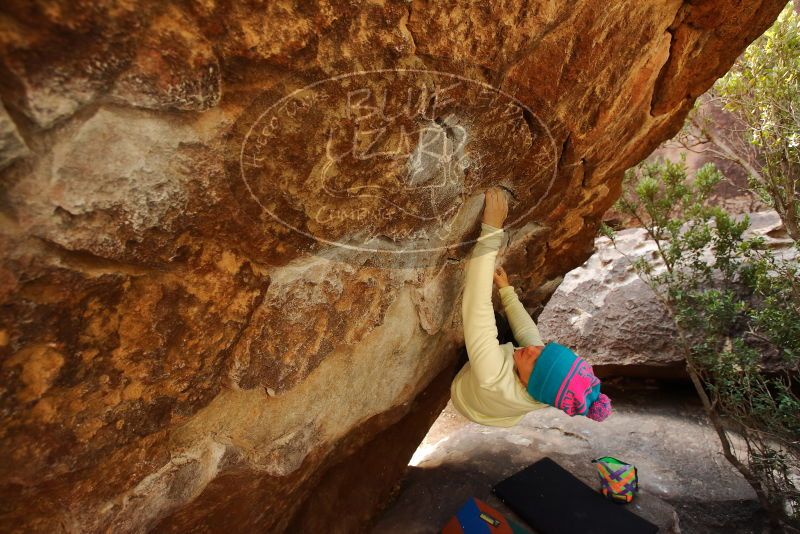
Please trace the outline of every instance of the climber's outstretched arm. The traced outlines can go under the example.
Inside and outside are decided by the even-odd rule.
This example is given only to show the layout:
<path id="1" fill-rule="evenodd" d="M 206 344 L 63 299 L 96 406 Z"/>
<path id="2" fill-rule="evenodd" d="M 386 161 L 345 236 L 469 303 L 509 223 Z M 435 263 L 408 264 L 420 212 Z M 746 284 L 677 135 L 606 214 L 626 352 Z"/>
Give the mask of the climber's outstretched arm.
<path id="1" fill-rule="evenodd" d="M 491 301 L 494 266 L 497 254 L 502 242 L 503 233 L 502 226 L 508 210 L 505 194 L 500 189 L 490 189 L 486 194 L 486 201 L 480 236 L 467 263 L 465 286 L 462 304 L 462 315 L 466 347 L 472 371 L 481 386 L 490 386 L 500 375 L 505 361 L 497 337 L 498 333 L 495 322 L 493 306 Z"/>

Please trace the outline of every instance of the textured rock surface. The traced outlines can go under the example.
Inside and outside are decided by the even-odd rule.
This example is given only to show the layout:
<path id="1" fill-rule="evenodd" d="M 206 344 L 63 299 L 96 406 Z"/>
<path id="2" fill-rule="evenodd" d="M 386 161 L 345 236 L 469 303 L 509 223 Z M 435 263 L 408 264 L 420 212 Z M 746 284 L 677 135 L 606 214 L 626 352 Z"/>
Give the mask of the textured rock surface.
<path id="1" fill-rule="evenodd" d="M 596 240 L 597 251 L 580 267 L 568 273 L 541 313 L 538 323 L 544 339 L 557 340 L 568 345 L 590 361 L 597 372 L 603 375 L 613 374 L 664 377 L 686 377 L 684 359 L 671 341 L 677 334 L 671 319 L 648 285 L 640 279 L 631 266 L 631 262 L 643 257 L 653 260 L 654 273 L 664 272 L 664 267 L 658 256 L 655 242 L 649 240 L 644 229 L 635 228 L 617 232 L 616 249 L 605 236 Z M 761 236 L 778 257 L 794 256 L 792 242 L 774 210 L 749 214 L 751 225 L 745 236 Z M 709 253 L 707 260 L 713 261 Z"/>
<path id="2" fill-rule="evenodd" d="M 0 105 L 0 169 L 11 163 L 12 161 L 29 153 L 28 149 L 24 142 L 21 138 L 13 121 L 8 115 L 1 102 Z"/>
<path id="3" fill-rule="evenodd" d="M 13 153 L 2 173 L 0 299 L 0 449 L 0 529 L 45 532 L 255 530 L 313 529 L 307 510 L 360 510 L 335 528 L 350 532 L 370 517 L 442 406 L 461 342 L 459 304 L 465 247 L 440 247 L 474 237 L 484 188 L 500 183 L 512 192 L 510 240 L 503 259 L 528 306 L 535 308 L 552 292 L 561 275 L 587 259 L 600 216 L 619 192 L 620 173 L 676 131 L 690 105 L 779 12 L 781 1 L 625 2 L 600 7 L 594 2 L 514 2 L 477 4 L 430 2 L 87 2 L 10 0 L 0 6 L 0 97 L 13 122 L 0 117 L 0 125 L 30 150 Z M 442 90 L 449 78 L 433 69 L 461 76 L 448 99 Z M 333 79 L 356 70 L 406 69 Z M 341 502 L 324 505 L 313 495 L 337 495 Z M 380 466 L 380 474 L 365 476 L 360 466 Z M 353 199 L 339 192 L 382 191 Z M 378 253 L 351 243 L 381 245 Z"/>

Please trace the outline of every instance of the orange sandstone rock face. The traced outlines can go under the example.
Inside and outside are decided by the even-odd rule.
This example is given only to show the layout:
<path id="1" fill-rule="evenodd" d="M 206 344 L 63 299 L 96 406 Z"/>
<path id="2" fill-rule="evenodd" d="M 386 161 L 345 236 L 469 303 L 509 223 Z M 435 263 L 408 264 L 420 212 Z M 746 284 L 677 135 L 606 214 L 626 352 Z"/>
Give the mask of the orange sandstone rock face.
<path id="1" fill-rule="evenodd" d="M 462 341 L 459 300 L 465 256 L 477 233 L 483 189 L 501 184 L 512 196 L 504 263 L 526 304 L 535 310 L 554 289 L 561 275 L 588 257 L 601 215 L 618 195 L 621 173 L 677 130 L 692 103 L 776 17 L 782 1 L 625 2 L 602 6 L 592 2 L 247 2 L 9 2 L 0 7 L 0 168 L 2 172 L 0 302 L 0 527 L 4 531 L 306 531 L 350 531 L 364 526 L 389 495 L 407 461 L 446 400 Z"/>

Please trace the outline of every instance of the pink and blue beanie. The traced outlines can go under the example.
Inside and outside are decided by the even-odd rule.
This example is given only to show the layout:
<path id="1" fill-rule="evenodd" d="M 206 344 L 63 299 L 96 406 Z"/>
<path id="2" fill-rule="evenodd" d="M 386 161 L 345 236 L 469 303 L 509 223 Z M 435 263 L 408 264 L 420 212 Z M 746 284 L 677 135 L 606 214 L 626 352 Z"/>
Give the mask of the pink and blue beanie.
<path id="1" fill-rule="evenodd" d="M 534 399 L 562 410 L 570 416 L 582 415 L 597 421 L 604 421 L 611 413 L 611 402 L 608 396 L 600 392 L 601 381 L 593 374 L 591 365 L 568 348 L 560 344 L 551 342 L 544 347 L 535 364 L 527 385 L 527 391 Z"/>

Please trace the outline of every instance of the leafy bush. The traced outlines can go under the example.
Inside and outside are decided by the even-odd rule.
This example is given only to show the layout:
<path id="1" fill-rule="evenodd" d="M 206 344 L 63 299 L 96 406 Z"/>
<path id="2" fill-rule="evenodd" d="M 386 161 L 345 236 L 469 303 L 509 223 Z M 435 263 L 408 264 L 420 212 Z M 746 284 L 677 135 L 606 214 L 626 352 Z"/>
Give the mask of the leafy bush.
<path id="1" fill-rule="evenodd" d="M 800 239 L 800 13 L 794 11 L 790 1 L 771 28 L 753 42 L 737 60 L 731 69 L 701 100 L 703 104 L 693 110 L 685 128 L 677 138 L 677 142 L 693 152 L 698 146 L 717 147 L 700 150 L 737 163 L 748 173 L 750 189 L 758 195 L 763 202 L 776 210 L 794 240 Z M 718 105 L 732 114 L 733 124 L 723 124 L 707 113 Z"/>
<path id="2" fill-rule="evenodd" d="M 678 345 L 686 357 L 687 369 L 722 444 L 725 456 L 752 485 L 777 530 L 783 525 L 800 526 L 800 400 L 791 388 L 800 368 L 800 271 L 796 259 L 776 257 L 765 245 L 763 238 L 744 236 L 750 222 L 746 216 L 738 220 L 707 201 L 711 191 L 723 177 L 713 165 L 703 166 L 690 183 L 683 162 L 662 161 L 642 164 L 626 173 L 623 195 L 616 208 L 637 220 L 656 244 L 663 268 L 643 257 L 633 262 L 636 271 L 651 287 L 669 311 L 679 334 Z M 764 365 L 766 354 L 778 355 L 779 364 L 768 372 Z M 613 240 L 612 230 L 604 226 L 603 232 Z M 736 450 L 736 442 L 744 442 L 744 450 Z M 795 241 L 794 247 L 800 255 L 800 247 Z"/>

